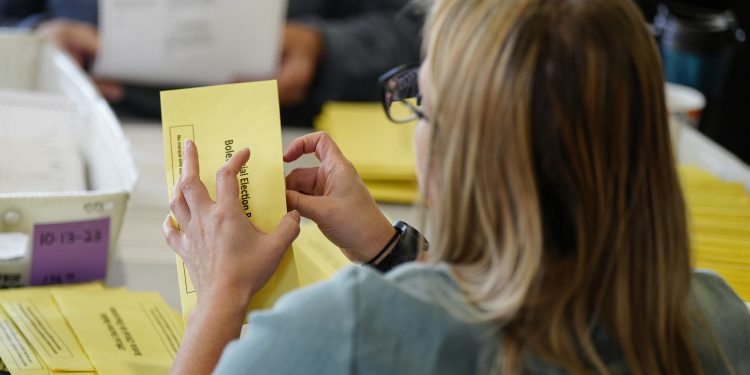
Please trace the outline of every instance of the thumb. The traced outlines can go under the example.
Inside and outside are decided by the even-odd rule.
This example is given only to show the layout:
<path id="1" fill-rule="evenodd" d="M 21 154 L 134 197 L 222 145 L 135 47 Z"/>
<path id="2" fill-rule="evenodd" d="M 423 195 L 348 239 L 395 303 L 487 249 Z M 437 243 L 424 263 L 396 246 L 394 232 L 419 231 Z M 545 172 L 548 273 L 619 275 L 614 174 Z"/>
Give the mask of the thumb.
<path id="1" fill-rule="evenodd" d="M 283 246 L 283 249 L 287 249 L 297 237 L 300 231 L 300 212 L 294 210 L 287 213 L 282 219 L 277 227 L 272 234 L 272 236 L 276 242 Z"/>
<path id="2" fill-rule="evenodd" d="M 307 195 L 294 190 L 286 190 L 286 196 L 287 206 L 289 210 L 296 210 L 303 216 L 312 220 L 318 222 L 320 217 L 323 215 L 323 209 L 321 205 L 323 197 L 319 197 Z"/>

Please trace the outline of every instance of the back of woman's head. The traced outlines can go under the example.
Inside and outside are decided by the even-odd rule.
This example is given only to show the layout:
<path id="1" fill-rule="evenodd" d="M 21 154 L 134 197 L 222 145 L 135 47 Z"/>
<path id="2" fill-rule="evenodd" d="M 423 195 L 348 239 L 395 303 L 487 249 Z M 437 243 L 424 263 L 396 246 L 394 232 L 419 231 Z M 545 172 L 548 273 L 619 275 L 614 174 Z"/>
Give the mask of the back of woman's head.
<path id="1" fill-rule="evenodd" d="M 532 352 L 575 372 L 608 370 L 590 332 L 600 328 L 613 337 L 632 373 L 689 373 L 700 372 L 687 311 L 690 282 L 690 260 L 684 205 L 673 160 L 663 90 L 663 79 L 656 47 L 637 8 L 628 0 L 438 0 L 429 18 L 425 37 L 433 126 L 430 161 L 431 181 L 437 185 L 435 203 L 436 237 L 429 255 L 433 261 L 449 262 L 465 294 L 489 319 L 503 323 L 503 369 L 519 370 L 523 353 Z"/>

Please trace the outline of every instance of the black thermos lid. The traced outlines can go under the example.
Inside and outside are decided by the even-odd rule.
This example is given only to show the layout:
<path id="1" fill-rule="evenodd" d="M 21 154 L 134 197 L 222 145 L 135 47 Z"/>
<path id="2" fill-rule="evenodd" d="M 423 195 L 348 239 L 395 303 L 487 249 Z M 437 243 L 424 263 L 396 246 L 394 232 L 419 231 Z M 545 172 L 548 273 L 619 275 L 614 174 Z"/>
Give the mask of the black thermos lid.
<path id="1" fill-rule="evenodd" d="M 737 25 L 736 19 L 731 11 L 706 8 L 672 1 L 660 4 L 658 8 L 658 12 L 654 20 L 654 28 L 661 41 L 662 45 L 679 50 L 696 53 L 711 53 L 732 46 L 738 41 L 743 42 L 744 35 Z"/>

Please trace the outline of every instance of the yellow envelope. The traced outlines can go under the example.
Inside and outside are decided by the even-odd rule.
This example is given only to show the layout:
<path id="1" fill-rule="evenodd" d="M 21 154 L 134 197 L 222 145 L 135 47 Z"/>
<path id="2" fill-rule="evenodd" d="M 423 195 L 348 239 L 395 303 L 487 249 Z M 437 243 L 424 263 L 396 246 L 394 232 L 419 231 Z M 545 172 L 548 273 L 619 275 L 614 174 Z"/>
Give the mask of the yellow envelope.
<path id="1" fill-rule="evenodd" d="M 340 147 L 342 151 L 353 164 L 364 180 L 406 181 L 411 182 L 416 182 L 414 150 L 413 145 L 413 134 L 416 122 L 405 124 L 394 124 L 388 120 L 380 103 L 352 103 L 330 102 L 325 104 L 315 122 L 316 130 L 327 131 Z"/>
<path id="2" fill-rule="evenodd" d="M 750 227 L 741 223 L 733 223 L 721 220 L 697 220 L 693 219 L 690 223 L 690 229 L 692 232 L 710 235 L 740 236 L 744 238 L 750 238 Z"/>
<path id="3" fill-rule="evenodd" d="M 271 81 L 257 82 L 168 91 L 161 92 L 164 150 L 169 198 L 172 198 L 173 188 L 181 173 L 183 144 L 186 139 L 192 139 L 198 147 L 202 179 L 211 195 L 215 197 L 215 172 L 235 151 L 248 146 L 252 154 L 239 176 L 241 202 L 249 219 L 260 229 L 266 232 L 273 231 L 286 213 L 285 184 L 283 166 L 281 132 L 276 81 Z M 293 253 L 288 250 L 275 274 L 262 290 L 253 299 L 250 309 L 270 307 L 282 295 L 300 285 Z M 177 256 L 177 264 L 182 310 L 185 322 L 196 303 L 197 298 L 187 271 L 181 259 Z"/>
<path id="4" fill-rule="evenodd" d="M 315 223 L 309 222 L 301 225 L 300 233 L 294 244 L 295 257 L 299 264 L 303 264 L 306 266 L 298 268 L 299 278 L 302 285 L 308 285 L 323 280 L 327 279 L 340 269 L 352 264 L 343 254 L 339 248 L 327 239 L 319 229 Z"/>
<path id="5" fill-rule="evenodd" d="M 98 374 L 143 374 L 143 375 L 168 373 L 182 339 L 182 328 L 178 322 L 173 319 L 173 313 L 166 305 L 157 292 L 89 291 L 56 289 L 52 292 L 55 300 L 75 333 Z"/>
<path id="6" fill-rule="evenodd" d="M 0 358 L 2 358 L 4 364 L 13 375 L 45 375 L 49 374 L 48 369 L 38 357 L 21 333 L 16 327 L 10 318 L 6 315 L 4 311 L 0 310 Z"/>
<path id="7" fill-rule="evenodd" d="M 26 339 L 49 369 L 53 371 L 61 371 L 92 372 L 94 369 L 78 341 L 52 297 L 51 290 L 63 290 L 63 288 L 24 288 L 0 292 L 0 305 L 22 333 Z M 68 288 L 74 290 L 96 290 L 94 286 L 79 288 Z"/>
<path id="8" fill-rule="evenodd" d="M 379 202 L 401 204 L 412 204 L 419 201 L 420 197 L 417 182 L 399 181 L 363 180 L 363 181 L 365 185 L 375 200 Z"/>
<path id="9" fill-rule="evenodd" d="M 744 185 L 737 182 L 724 181 L 708 172 L 692 166 L 681 166 L 679 169 L 681 182 L 684 189 L 689 219 L 693 258 L 696 267 L 710 269 L 720 274 L 744 300 L 750 300 L 750 196 Z"/>

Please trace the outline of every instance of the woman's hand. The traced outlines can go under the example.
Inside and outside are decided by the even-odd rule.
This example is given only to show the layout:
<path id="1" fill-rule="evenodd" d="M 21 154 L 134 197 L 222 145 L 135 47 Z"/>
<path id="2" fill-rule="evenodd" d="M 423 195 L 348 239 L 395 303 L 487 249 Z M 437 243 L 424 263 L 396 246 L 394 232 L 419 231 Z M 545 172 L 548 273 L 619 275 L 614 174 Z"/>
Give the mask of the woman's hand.
<path id="1" fill-rule="evenodd" d="M 250 152 L 246 148 L 237 152 L 216 173 L 216 203 L 212 200 L 200 179 L 197 149 L 191 141 L 186 141 L 184 149 L 184 161 L 182 173 L 176 186 L 171 209 L 181 227 L 182 233 L 175 228 L 169 216 L 164 224 L 164 234 L 169 245 L 181 256 L 187 267 L 198 296 L 200 306 L 202 298 L 212 300 L 217 296 L 229 297 L 244 311 L 252 295 L 262 288 L 274 272 L 286 250 L 299 233 L 299 213 L 293 211 L 284 216 L 274 232 L 266 234 L 257 229 L 246 217 L 240 204 L 237 177 L 239 170 L 249 160 Z"/>
<path id="2" fill-rule="evenodd" d="M 294 22 L 287 22 L 284 30 L 282 48 L 282 54 L 277 78 L 280 104 L 284 106 L 299 104 L 305 100 L 311 85 L 315 78 L 315 74 L 323 51 L 323 42 L 320 32 L 314 27 Z"/>
<path id="3" fill-rule="evenodd" d="M 54 19 L 40 24 L 36 30 L 36 34 L 56 44 L 68 53 L 72 58 L 85 71 L 95 58 L 99 47 L 99 40 L 97 31 L 95 27 L 87 23 L 61 19 Z M 102 95 L 110 102 L 118 102 L 122 100 L 124 96 L 124 89 L 121 83 L 115 80 L 95 78 L 94 82 Z"/>
<path id="4" fill-rule="evenodd" d="M 97 31 L 95 27 L 86 23 L 61 19 L 54 19 L 40 24 L 36 30 L 36 34 L 57 44 L 62 48 L 69 53 L 72 58 L 77 62 L 79 66 L 84 67 L 96 56 L 99 41 Z"/>
<path id="5" fill-rule="evenodd" d="M 294 161 L 304 154 L 314 153 L 320 162 L 318 167 L 294 169 L 286 178 L 287 192 L 286 196 L 288 209 L 297 210 L 304 216 L 316 222 L 318 226 L 328 239 L 341 248 L 345 255 L 352 261 L 367 262 L 375 256 L 384 248 L 396 232 L 378 207 L 353 166 L 344 156 L 328 134 L 324 132 L 318 132 L 300 137 L 293 141 L 284 155 L 285 162 Z"/>

